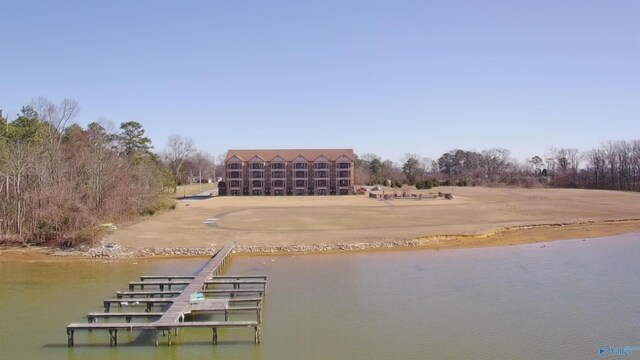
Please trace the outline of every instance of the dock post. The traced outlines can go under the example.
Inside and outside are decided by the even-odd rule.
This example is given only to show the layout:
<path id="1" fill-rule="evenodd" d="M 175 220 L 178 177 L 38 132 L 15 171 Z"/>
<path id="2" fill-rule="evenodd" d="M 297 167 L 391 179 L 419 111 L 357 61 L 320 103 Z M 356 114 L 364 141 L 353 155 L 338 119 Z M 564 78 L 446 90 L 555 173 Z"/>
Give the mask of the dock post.
<path id="1" fill-rule="evenodd" d="M 255 326 L 254 328 L 255 334 L 255 344 L 260 344 L 261 342 L 261 334 L 259 326 Z"/>
<path id="2" fill-rule="evenodd" d="M 229 308 L 225 308 L 225 321 L 229 321 Z"/>
<path id="3" fill-rule="evenodd" d="M 171 338 L 171 328 L 169 328 L 167 332 L 169 334 L 167 335 L 168 341 L 168 346 L 171 346 L 172 345 Z"/>
<path id="4" fill-rule="evenodd" d="M 159 345 L 158 338 L 158 333 L 159 331 L 156 327 L 155 332 L 155 346 L 157 347 Z"/>
<path id="5" fill-rule="evenodd" d="M 103 302 L 105 312 L 108 313 L 110 310 L 110 303 L 108 301 L 104 301 L 104 304 Z"/>
<path id="6" fill-rule="evenodd" d="M 261 323 L 262 321 L 262 308 L 260 307 L 258 307 L 257 312 L 257 317 L 258 323 Z"/>
<path id="7" fill-rule="evenodd" d="M 74 330 L 70 329 L 67 329 L 68 341 L 68 347 L 73 347 L 74 345 Z"/>
<path id="8" fill-rule="evenodd" d="M 215 328 L 212 328 L 212 343 L 213 345 L 217 344 L 218 340 L 217 335 L 217 328 L 213 327 Z"/>
<path id="9" fill-rule="evenodd" d="M 110 345 L 113 346 L 117 346 L 117 329 L 109 329 L 110 341 Z"/>

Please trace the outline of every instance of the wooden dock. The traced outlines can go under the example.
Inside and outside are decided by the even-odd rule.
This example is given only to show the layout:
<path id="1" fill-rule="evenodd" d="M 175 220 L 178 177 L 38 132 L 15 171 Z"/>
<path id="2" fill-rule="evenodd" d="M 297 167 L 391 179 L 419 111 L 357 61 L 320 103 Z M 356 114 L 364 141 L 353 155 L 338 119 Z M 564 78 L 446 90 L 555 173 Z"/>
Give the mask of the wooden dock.
<path id="1" fill-rule="evenodd" d="M 174 275 L 159 275 L 141 276 L 139 281 L 129 282 L 129 291 L 117 291 L 116 298 L 104 299 L 104 313 L 93 312 L 87 315 L 88 322 L 69 324 L 67 328 L 68 347 L 74 346 L 74 332 L 78 330 L 105 330 L 109 332 L 111 346 L 117 346 L 117 330 L 128 330 L 155 331 L 155 344 L 158 345 L 158 333 L 168 334 L 167 343 L 171 345 L 171 333 L 177 336 L 179 328 L 212 328 L 212 344 L 218 343 L 217 328 L 254 328 L 254 340 L 256 344 L 261 342 L 260 324 L 262 320 L 262 303 L 266 290 L 267 277 L 263 275 L 231 276 L 221 276 L 220 273 L 229 262 L 233 246 L 223 248 L 211 258 L 197 274 L 192 276 Z M 224 313 L 225 321 L 192 321 L 196 313 Z M 255 311 L 256 321 L 231 321 L 229 313 Z M 111 312 L 112 304 L 121 307 L 146 306 L 146 312 Z M 165 312 L 152 312 L 155 305 L 169 305 Z M 124 319 L 126 322 L 98 322 L 99 319 Z M 233 289 L 219 288 L 209 289 L 210 286 L 220 286 L 223 285 L 233 285 Z M 150 322 L 135 322 L 136 319 L 154 319 Z M 246 288 L 245 285 L 259 286 L 257 288 Z M 212 298 L 205 298 L 209 295 L 216 295 Z M 158 288 L 150 291 L 149 288 Z"/>

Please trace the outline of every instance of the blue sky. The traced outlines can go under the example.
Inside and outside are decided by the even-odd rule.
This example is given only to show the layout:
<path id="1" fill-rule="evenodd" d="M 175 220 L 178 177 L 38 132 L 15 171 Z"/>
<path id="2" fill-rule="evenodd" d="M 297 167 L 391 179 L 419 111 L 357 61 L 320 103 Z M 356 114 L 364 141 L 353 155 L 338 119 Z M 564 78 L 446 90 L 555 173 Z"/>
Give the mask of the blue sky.
<path id="1" fill-rule="evenodd" d="M 200 148 L 218 155 L 230 148 L 310 148 L 353 147 L 358 154 L 373 152 L 397 162 L 407 151 L 435 158 L 454 148 L 482 150 L 493 147 L 509 148 L 518 159 L 544 154 L 550 146 L 589 149 L 605 140 L 640 139 L 640 1 L 505 1 L 308 1 L 302 0 L 280 1 L 165 1 L 153 0 L 107 1 L 60 1 L 0 0 L 0 107 L 13 118 L 21 106 L 41 95 L 57 103 L 65 98 L 76 99 L 81 107 L 79 122 L 84 125 L 103 117 L 117 124 L 131 120 L 141 122 L 159 151 L 172 133 L 192 137 Z"/>

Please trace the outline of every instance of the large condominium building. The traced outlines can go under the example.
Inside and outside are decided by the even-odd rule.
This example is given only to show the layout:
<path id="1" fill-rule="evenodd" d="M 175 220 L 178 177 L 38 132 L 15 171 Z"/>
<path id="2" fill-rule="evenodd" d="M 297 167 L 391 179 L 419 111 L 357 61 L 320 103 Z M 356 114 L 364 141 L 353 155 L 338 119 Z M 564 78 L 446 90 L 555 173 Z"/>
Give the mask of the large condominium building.
<path id="1" fill-rule="evenodd" d="M 352 149 L 289 149 L 277 150 L 229 150 L 225 159 L 226 179 L 226 186 L 228 195 L 268 195 L 272 196 L 295 195 L 347 195 L 352 193 L 355 155 Z"/>

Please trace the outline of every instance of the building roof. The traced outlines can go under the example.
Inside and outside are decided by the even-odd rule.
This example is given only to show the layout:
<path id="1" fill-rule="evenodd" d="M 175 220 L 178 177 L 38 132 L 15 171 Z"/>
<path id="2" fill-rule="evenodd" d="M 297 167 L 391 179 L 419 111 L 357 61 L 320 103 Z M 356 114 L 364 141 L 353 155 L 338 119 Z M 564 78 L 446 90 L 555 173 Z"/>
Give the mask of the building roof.
<path id="1" fill-rule="evenodd" d="M 355 154 L 353 149 L 268 149 L 236 150 L 229 150 L 225 159 L 226 162 L 235 156 L 244 161 L 248 161 L 257 156 L 258 156 L 268 162 L 279 156 L 283 158 L 286 161 L 292 161 L 300 155 L 309 161 L 313 161 L 322 156 L 331 161 L 335 161 L 343 156 L 355 162 Z"/>

